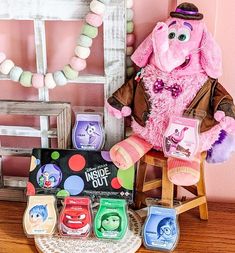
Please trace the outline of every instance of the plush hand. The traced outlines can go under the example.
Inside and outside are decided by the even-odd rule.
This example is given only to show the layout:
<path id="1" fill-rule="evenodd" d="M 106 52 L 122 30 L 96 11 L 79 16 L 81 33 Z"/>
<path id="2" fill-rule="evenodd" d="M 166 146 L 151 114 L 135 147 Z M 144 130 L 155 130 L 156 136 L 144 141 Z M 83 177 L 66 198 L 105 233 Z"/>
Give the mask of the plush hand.
<path id="1" fill-rule="evenodd" d="M 230 134 L 235 133 L 235 121 L 232 117 L 226 116 L 225 117 L 225 113 L 222 111 L 217 111 L 214 116 L 214 118 L 218 121 L 221 126 L 221 128 L 225 130 L 226 132 Z"/>
<path id="2" fill-rule="evenodd" d="M 127 106 L 123 106 L 121 110 L 119 110 L 113 107 L 107 102 L 106 101 L 106 105 L 105 105 L 109 113 L 109 114 L 118 119 L 120 119 L 124 117 L 126 117 L 130 115 L 131 115 L 131 108 Z"/>

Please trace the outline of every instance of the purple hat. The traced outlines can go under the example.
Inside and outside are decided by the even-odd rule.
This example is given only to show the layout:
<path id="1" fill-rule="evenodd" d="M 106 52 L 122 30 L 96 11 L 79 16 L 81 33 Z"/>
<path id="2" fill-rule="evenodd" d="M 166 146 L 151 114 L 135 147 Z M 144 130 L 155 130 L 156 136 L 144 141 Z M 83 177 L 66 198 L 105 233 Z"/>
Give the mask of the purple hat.
<path id="1" fill-rule="evenodd" d="M 198 9 L 194 4 L 185 2 L 186 3 L 183 3 L 178 6 L 177 7 L 175 11 L 170 13 L 170 16 L 173 17 L 184 19 L 191 20 L 199 20 L 203 19 L 203 14 L 199 13 Z"/>

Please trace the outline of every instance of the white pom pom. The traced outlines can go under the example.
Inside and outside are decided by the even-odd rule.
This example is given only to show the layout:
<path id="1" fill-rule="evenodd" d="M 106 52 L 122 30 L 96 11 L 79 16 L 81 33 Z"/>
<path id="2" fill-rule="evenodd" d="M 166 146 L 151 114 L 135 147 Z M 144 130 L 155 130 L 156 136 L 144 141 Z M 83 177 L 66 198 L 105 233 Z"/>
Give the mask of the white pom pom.
<path id="1" fill-rule="evenodd" d="M 0 66 L 0 70 L 2 74 L 8 75 L 13 67 L 14 67 L 15 64 L 14 63 L 12 60 L 6 59 L 8 60 L 3 61 L 1 65 Z"/>
<path id="2" fill-rule="evenodd" d="M 90 4 L 90 10 L 95 13 L 99 15 L 103 15 L 105 11 L 105 4 L 102 3 L 97 0 L 93 0 Z"/>
<path id="3" fill-rule="evenodd" d="M 131 8 L 133 7 L 133 0 L 127 0 L 126 5 L 126 7 L 130 9 Z"/>
<path id="4" fill-rule="evenodd" d="M 75 49 L 75 54 L 82 59 L 85 59 L 89 57 L 90 53 L 90 48 L 83 47 L 81 46 L 77 46 Z"/>
<path id="5" fill-rule="evenodd" d="M 48 89 L 52 89 L 56 87 L 56 84 L 54 78 L 53 79 L 53 74 L 51 73 L 47 73 L 45 76 L 45 85 Z"/>

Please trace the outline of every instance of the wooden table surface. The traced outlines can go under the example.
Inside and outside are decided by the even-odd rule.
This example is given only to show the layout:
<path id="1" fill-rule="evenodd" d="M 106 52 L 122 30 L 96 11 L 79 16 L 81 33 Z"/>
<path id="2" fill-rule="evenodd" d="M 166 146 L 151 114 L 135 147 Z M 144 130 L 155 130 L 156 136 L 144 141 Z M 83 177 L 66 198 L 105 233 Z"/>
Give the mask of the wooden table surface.
<path id="1" fill-rule="evenodd" d="M 180 215 L 180 241 L 174 253 L 218 253 L 216 252 L 225 253 L 235 253 L 235 204 L 209 203 L 209 222 L 201 221 L 198 217 L 198 210 L 196 209 L 192 210 Z M 28 239 L 24 234 L 22 227 L 22 220 L 25 204 L 23 203 L 6 202 L 0 201 L 0 253 L 37 253 L 33 239 Z M 153 252 L 142 247 L 138 251 L 138 253 L 142 253 Z"/>

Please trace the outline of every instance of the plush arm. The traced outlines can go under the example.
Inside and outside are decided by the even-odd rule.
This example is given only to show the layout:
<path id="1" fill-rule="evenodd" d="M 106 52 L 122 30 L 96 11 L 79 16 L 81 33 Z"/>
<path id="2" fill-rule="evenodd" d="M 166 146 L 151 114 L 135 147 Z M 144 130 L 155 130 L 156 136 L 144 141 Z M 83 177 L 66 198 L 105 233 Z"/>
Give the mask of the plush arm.
<path id="1" fill-rule="evenodd" d="M 225 116 L 228 116 L 234 119 L 235 119 L 235 107 L 233 103 L 229 100 L 224 99 L 223 102 L 222 100 L 218 107 L 218 111 L 223 111 L 225 114 Z"/>
<path id="2" fill-rule="evenodd" d="M 218 83 L 215 88 L 213 93 L 212 102 L 214 110 L 215 110 L 214 117 L 219 124 L 213 128 L 219 130 L 219 135 L 217 135 L 217 139 L 212 145 L 208 152 L 207 158 L 207 162 L 212 163 L 218 163 L 223 162 L 229 159 L 233 151 L 235 151 L 235 107 L 233 103 L 233 100 L 230 94 L 226 91 L 224 87 Z"/>
<path id="3" fill-rule="evenodd" d="M 234 105 L 229 105 L 228 103 L 224 103 L 217 108 L 220 109 L 226 109 L 224 113 L 224 111 L 217 111 L 214 116 L 217 121 L 218 121 L 221 128 L 219 136 L 207 153 L 207 162 L 212 163 L 219 163 L 223 162 L 227 160 L 231 157 L 231 153 L 235 151 L 235 120 Z"/>
<path id="4" fill-rule="evenodd" d="M 109 113 L 109 114 L 118 119 L 120 119 L 127 116 L 131 115 L 131 108 L 128 106 L 124 106 L 117 100 L 113 97 L 110 97 L 106 103 L 105 105 Z M 112 104 L 113 106 L 110 105 Z"/>
<path id="5" fill-rule="evenodd" d="M 107 101 L 106 103 L 106 107 L 111 115 L 117 118 L 127 117 L 127 116 L 131 115 L 131 108 L 130 108 L 133 102 L 136 84 L 134 78 L 132 78 L 124 84 L 116 91 L 113 94 Z"/>

